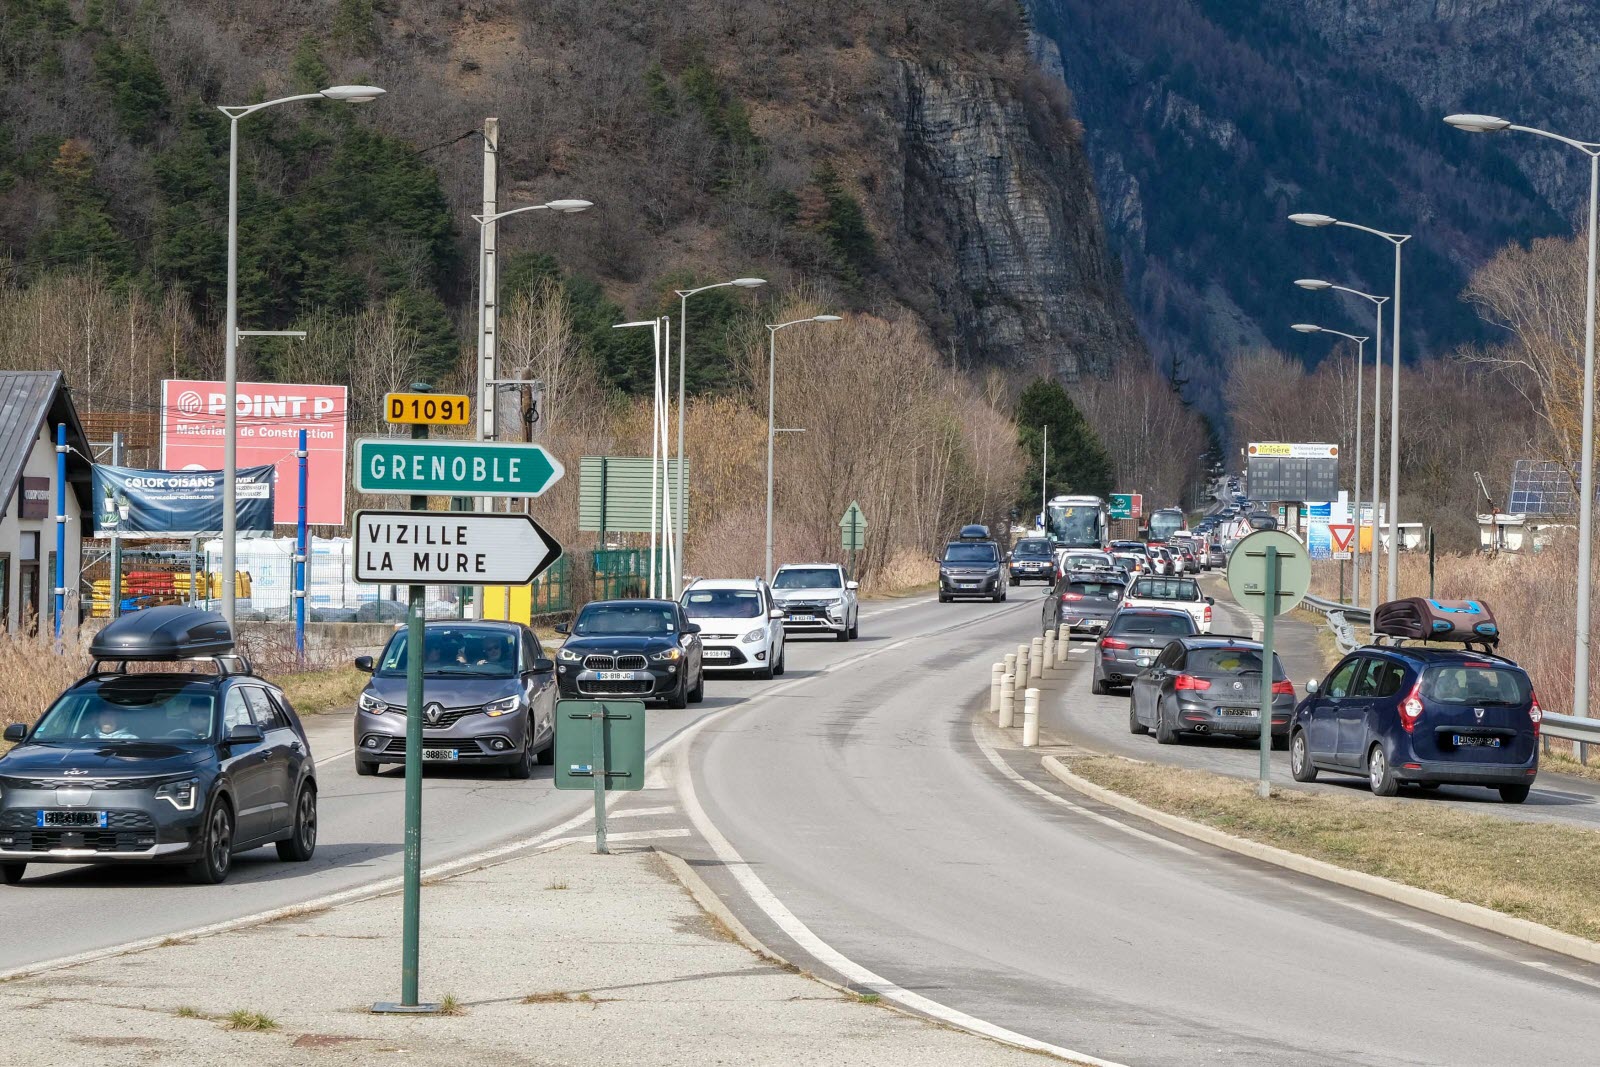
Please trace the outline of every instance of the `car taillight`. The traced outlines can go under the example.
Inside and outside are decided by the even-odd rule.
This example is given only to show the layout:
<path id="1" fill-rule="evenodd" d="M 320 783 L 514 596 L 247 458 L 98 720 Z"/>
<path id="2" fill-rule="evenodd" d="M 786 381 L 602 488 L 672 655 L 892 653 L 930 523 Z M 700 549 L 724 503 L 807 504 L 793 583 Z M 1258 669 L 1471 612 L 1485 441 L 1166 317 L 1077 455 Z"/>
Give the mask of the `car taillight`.
<path id="1" fill-rule="evenodd" d="M 1128 643 L 1122 640 L 1112 637 L 1101 638 L 1100 645 L 1101 649 L 1126 650 L 1130 647 Z"/>
<path id="2" fill-rule="evenodd" d="M 1204 607 L 1204 613 L 1203 617 L 1206 622 L 1210 622 L 1212 619 L 1212 608 L 1209 604 Z"/>
<path id="3" fill-rule="evenodd" d="M 1174 688 L 1178 691 L 1200 691 L 1207 690 L 1212 686 L 1209 680 L 1185 674 L 1179 674 L 1174 681 Z"/>
<path id="4" fill-rule="evenodd" d="M 1272 687 L 1273 695 L 1287 695 L 1293 697 L 1297 694 L 1290 680 L 1275 681 Z"/>
<path id="5" fill-rule="evenodd" d="M 1540 731 L 1540 725 L 1542 721 L 1542 710 L 1535 692 L 1530 691 L 1530 695 L 1531 703 L 1529 711 L 1529 716 L 1535 737 L 1538 738 Z"/>
<path id="6" fill-rule="evenodd" d="M 1063 593 L 1060 598 L 1063 602 L 1072 601 L 1079 601 L 1083 599 L 1083 595 L 1076 593 Z"/>
<path id="7" fill-rule="evenodd" d="M 1420 696 L 1420 679 L 1408 695 L 1401 703 L 1399 707 L 1401 723 L 1404 730 L 1409 733 L 1413 731 L 1424 710 L 1424 706 Z"/>

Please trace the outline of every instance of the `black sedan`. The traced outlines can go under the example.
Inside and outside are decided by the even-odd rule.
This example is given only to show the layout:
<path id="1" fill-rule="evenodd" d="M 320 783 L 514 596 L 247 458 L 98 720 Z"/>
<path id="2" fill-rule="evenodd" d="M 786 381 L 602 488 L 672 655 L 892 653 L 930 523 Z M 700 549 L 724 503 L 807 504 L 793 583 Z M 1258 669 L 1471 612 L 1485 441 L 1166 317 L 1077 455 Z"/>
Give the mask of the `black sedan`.
<path id="1" fill-rule="evenodd" d="M 1106 695 L 1110 687 L 1126 685 L 1150 666 L 1165 647 L 1174 639 L 1198 634 L 1198 627 L 1189 613 L 1176 608 L 1122 608 L 1116 613 L 1097 643 L 1090 690 L 1097 695 Z"/>
<path id="2" fill-rule="evenodd" d="M 558 687 L 563 698 L 628 697 L 665 700 L 668 707 L 680 709 L 704 699 L 704 681 L 699 626 L 688 619 L 681 605 L 671 600 L 631 599 L 593 602 L 583 607 L 571 625 L 559 624 L 556 631 L 570 635 L 556 655 Z"/>
<path id="3" fill-rule="evenodd" d="M 1187 734 L 1259 738 L 1261 729 L 1260 704 L 1262 693 L 1263 654 L 1261 644 L 1240 638 L 1210 635 L 1181 638 L 1168 644 L 1149 669 L 1133 679 L 1129 723 L 1132 734 L 1154 733 L 1159 744 L 1170 744 Z M 1271 715 L 1272 747 L 1286 748 L 1296 693 L 1274 654 Z"/>
<path id="4" fill-rule="evenodd" d="M 1048 633 L 1063 625 L 1068 627 L 1069 636 L 1084 634 L 1096 635 L 1103 631 L 1118 610 L 1126 587 L 1126 579 L 1123 571 L 1072 571 L 1057 582 L 1050 595 L 1045 598 L 1042 614 L 1042 632 Z"/>

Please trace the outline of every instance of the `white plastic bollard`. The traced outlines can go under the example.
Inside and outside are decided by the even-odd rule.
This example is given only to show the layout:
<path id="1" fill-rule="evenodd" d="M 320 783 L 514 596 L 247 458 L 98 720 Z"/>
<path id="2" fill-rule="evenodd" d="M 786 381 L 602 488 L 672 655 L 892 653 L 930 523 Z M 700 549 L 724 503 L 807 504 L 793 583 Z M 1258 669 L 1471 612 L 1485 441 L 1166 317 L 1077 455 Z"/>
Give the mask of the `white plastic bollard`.
<path id="1" fill-rule="evenodd" d="M 1002 683 L 1005 673 L 1005 665 L 1002 661 L 992 664 L 990 687 L 990 708 L 991 714 L 997 714 L 999 710 Z"/>
<path id="2" fill-rule="evenodd" d="M 1016 670 L 1017 662 L 1015 653 L 1007 653 L 1004 657 L 1004 673 L 1005 677 L 1012 679 L 1014 683 L 1016 677 Z"/>
<path id="3" fill-rule="evenodd" d="M 1003 679 L 1000 700 L 1000 705 L 997 722 L 999 727 L 1003 729 L 1008 729 L 1013 725 L 1015 709 L 1015 690 L 1012 678 L 1008 676 Z"/>
<path id="4" fill-rule="evenodd" d="M 1038 736 L 1039 730 L 1038 723 L 1040 692 L 1037 688 L 1028 688 L 1025 693 L 1022 733 L 1022 747 L 1036 747 L 1038 743 Z"/>
<path id="5" fill-rule="evenodd" d="M 1017 671 L 1015 675 L 1016 685 L 1019 692 L 1026 687 L 1027 680 L 1030 675 L 1030 668 L 1029 661 L 1031 648 L 1029 644 L 1025 643 L 1017 645 Z"/>
<path id="6" fill-rule="evenodd" d="M 1069 625 L 1063 624 L 1058 628 L 1058 648 L 1070 648 L 1071 636 L 1071 630 Z"/>
<path id="7" fill-rule="evenodd" d="M 1044 635 L 1044 669 L 1051 670 L 1057 666 L 1056 655 L 1056 634 L 1053 630 Z"/>
<path id="8" fill-rule="evenodd" d="M 1032 679 L 1041 678 L 1042 674 L 1044 656 L 1043 651 L 1043 636 L 1033 638 L 1030 644 L 1030 657 L 1029 662 L 1030 666 L 1028 678 Z"/>

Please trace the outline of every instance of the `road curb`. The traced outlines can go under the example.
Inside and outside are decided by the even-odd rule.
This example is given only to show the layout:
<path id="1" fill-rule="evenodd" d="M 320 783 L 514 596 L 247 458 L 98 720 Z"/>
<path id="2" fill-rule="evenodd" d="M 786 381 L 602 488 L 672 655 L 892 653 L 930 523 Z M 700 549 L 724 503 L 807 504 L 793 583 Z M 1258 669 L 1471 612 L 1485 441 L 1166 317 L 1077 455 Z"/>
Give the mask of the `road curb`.
<path id="1" fill-rule="evenodd" d="M 1182 835 L 1248 857 L 1512 939 L 1585 962 L 1600 964 L 1600 944 L 1524 919 L 1371 874 L 1353 870 L 1239 836 L 1155 808 L 1087 780 L 1069 770 L 1056 756 L 1046 756 L 1040 762 L 1046 771 L 1067 786 L 1088 797 Z"/>

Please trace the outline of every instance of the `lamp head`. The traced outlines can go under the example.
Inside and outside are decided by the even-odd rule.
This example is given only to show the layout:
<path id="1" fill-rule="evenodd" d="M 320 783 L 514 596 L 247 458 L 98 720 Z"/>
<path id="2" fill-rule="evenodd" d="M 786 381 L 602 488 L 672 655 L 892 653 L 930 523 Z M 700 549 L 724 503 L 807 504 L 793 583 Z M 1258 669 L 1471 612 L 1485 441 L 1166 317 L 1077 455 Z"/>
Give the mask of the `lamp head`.
<path id="1" fill-rule="evenodd" d="M 748 288 L 758 287 L 766 284 L 766 280 L 760 278 L 749 277 L 735 279 L 731 282 L 734 286 Z"/>
<path id="2" fill-rule="evenodd" d="M 1453 114 L 1445 117 L 1444 121 L 1451 126 L 1468 132 L 1483 133 L 1503 131 L 1513 125 L 1507 120 L 1493 116 L 1473 114 Z"/>
<path id="3" fill-rule="evenodd" d="M 1300 279 L 1295 281 L 1295 285 L 1301 288 L 1314 291 L 1324 291 L 1332 288 L 1332 283 L 1324 280 L 1316 279 Z"/>
<path id="4" fill-rule="evenodd" d="M 548 202 L 544 206 L 550 210 L 562 213 L 578 213 L 586 210 L 593 206 L 592 202 L 579 199 L 562 199 Z"/>
<path id="5" fill-rule="evenodd" d="M 834 322 L 841 321 L 841 316 L 828 314 L 820 314 L 812 317 L 812 321 L 821 322 Z"/>
<path id="6" fill-rule="evenodd" d="M 1333 217 L 1321 214 L 1309 213 L 1298 213 L 1288 216 L 1288 220 L 1299 225 L 1310 227 L 1321 227 L 1334 224 L 1338 220 Z"/>
<path id="7" fill-rule="evenodd" d="M 1310 333 L 1321 332 L 1323 328 L 1317 325 L 1300 323 L 1292 325 L 1292 329 L 1298 332 L 1305 333 Z"/>
<path id="8" fill-rule="evenodd" d="M 369 102 L 385 94 L 385 90 L 379 87 L 362 85 L 337 85 L 320 90 L 320 95 L 328 99 L 346 102 L 358 103 Z"/>

